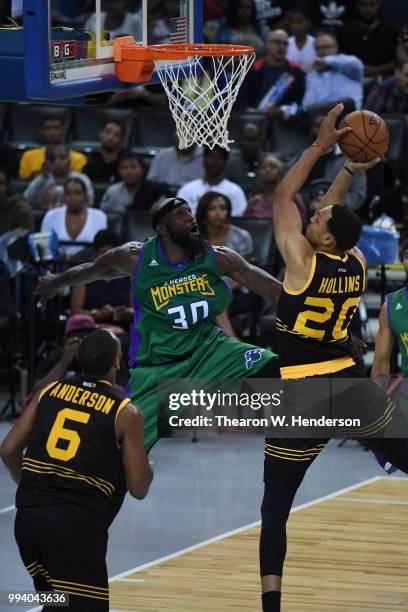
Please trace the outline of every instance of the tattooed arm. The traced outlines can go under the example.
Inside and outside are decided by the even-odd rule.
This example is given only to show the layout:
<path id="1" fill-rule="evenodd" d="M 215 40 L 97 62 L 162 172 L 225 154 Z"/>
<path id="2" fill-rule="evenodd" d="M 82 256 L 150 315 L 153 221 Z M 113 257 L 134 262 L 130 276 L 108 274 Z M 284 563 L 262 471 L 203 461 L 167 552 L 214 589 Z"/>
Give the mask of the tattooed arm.
<path id="1" fill-rule="evenodd" d="M 116 248 L 112 249 L 98 257 L 95 261 L 88 263 L 84 263 L 71 268 L 64 272 L 56 275 L 48 272 L 40 278 L 34 294 L 40 296 L 39 301 L 40 305 L 54 297 L 58 289 L 67 286 L 80 285 L 101 279 L 107 280 L 124 276 L 133 276 L 136 269 L 140 252 L 143 245 L 135 242 L 130 242 Z"/>
<path id="2" fill-rule="evenodd" d="M 282 287 L 282 283 L 265 271 L 258 267 L 250 264 L 240 255 L 227 247 L 214 247 L 218 268 L 221 275 L 225 275 L 230 277 L 246 287 L 250 290 L 267 299 L 277 301 L 281 292 Z"/>

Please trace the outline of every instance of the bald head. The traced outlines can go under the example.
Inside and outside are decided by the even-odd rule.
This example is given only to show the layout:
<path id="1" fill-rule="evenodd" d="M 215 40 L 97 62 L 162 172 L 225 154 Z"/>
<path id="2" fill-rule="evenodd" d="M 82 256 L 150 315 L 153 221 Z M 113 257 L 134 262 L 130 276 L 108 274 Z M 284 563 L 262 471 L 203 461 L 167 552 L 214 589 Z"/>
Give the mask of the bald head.
<path id="1" fill-rule="evenodd" d="M 270 31 L 267 36 L 267 59 L 270 64 L 275 65 L 281 65 L 285 62 L 286 58 L 288 43 L 288 35 L 285 30 L 281 29 L 276 29 Z"/>
<path id="2" fill-rule="evenodd" d="M 315 49 L 317 56 L 322 58 L 328 56 L 334 55 L 338 53 L 338 42 L 336 36 L 330 33 L 322 33 L 317 34 L 315 38 Z"/>
<path id="3" fill-rule="evenodd" d="M 164 217 L 169 213 L 179 207 L 183 205 L 189 207 L 187 201 L 182 198 L 172 197 L 161 201 L 154 204 L 151 209 L 152 223 L 154 230 L 160 222 L 160 220 Z"/>

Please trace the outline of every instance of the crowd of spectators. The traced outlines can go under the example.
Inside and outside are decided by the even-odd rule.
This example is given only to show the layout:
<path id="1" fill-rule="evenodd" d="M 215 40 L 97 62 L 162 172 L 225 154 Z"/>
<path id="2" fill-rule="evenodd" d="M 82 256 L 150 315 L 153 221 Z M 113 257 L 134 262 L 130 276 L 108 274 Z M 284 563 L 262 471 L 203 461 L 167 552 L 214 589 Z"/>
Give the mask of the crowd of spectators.
<path id="1" fill-rule="evenodd" d="M 67 260 L 75 260 L 84 245 L 96 242 L 96 255 L 102 247 L 96 238 L 112 227 L 112 220 L 137 213 L 148 218 L 150 208 L 160 198 L 175 194 L 186 199 L 197 216 L 204 235 L 215 244 L 228 244 L 250 259 L 257 237 L 234 224 L 234 218 L 272 218 L 271 204 L 276 187 L 286 168 L 291 166 L 315 135 L 323 115 L 334 102 L 348 100 L 348 109 L 367 108 L 379 113 L 401 117 L 408 112 L 408 27 L 395 20 L 388 1 L 362 0 L 325 3 L 301 1 L 245 0 L 206 1 L 204 34 L 208 42 L 252 45 L 258 55 L 244 81 L 232 114 L 237 120 L 236 140 L 231 149 L 196 147 L 180 150 L 175 132 L 172 146 L 155 147 L 154 151 L 142 151 L 137 146 L 137 137 L 127 138 L 127 126 L 108 109 L 129 109 L 136 114 L 162 110 L 172 123 L 165 94 L 158 85 L 136 88 L 113 94 L 107 107 L 107 117 L 93 136 L 98 145 L 90 149 L 71 144 L 72 131 L 58 115 L 44 113 L 38 125 L 38 147 L 16 148 L 7 143 L 7 128 L 0 149 L 0 246 L 3 235 L 17 229 L 54 231 L 63 243 L 60 254 Z M 367 184 L 367 176 L 359 173 L 354 178 L 346 203 L 366 220 L 369 202 L 376 196 L 380 204 L 379 212 L 392 212 L 401 222 L 407 214 L 400 204 L 406 190 L 404 155 L 397 163 L 399 192 L 395 190 L 396 167 L 388 168 L 386 162 L 379 165 L 373 185 Z M 68 307 L 74 313 L 93 317 L 98 322 L 122 323 L 129 318 L 130 301 L 124 298 L 128 288 L 121 288 L 121 304 L 96 303 L 95 296 L 106 295 L 106 287 L 73 290 Z M 313 211 L 313 204 L 333 179 L 346 159 L 337 146 L 318 161 L 305 187 L 295 200 L 304 224 Z M 125 2 L 117 0 L 106 3 L 105 26 L 116 32 L 139 34 L 141 26 L 139 14 L 126 15 Z M 305 136 L 283 153 L 275 138 L 280 133 L 287 146 L 294 131 Z M 242 289 L 234 286 L 235 302 L 244 303 Z M 108 234 L 111 245 L 130 237 L 127 232 L 116 238 Z M 386 194 L 391 181 L 394 200 L 390 209 Z M 158 24 L 151 36 L 160 36 Z"/>

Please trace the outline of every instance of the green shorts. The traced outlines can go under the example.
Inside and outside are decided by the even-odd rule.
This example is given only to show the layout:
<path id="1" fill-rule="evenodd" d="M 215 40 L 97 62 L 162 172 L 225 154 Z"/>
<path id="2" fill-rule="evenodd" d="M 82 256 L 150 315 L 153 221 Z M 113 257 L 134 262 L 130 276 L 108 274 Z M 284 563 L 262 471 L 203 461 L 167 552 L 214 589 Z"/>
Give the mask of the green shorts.
<path id="1" fill-rule="evenodd" d="M 140 367 L 130 370 L 130 395 L 132 402 L 140 408 L 144 416 L 145 440 L 145 448 L 150 449 L 158 440 L 157 382 L 161 379 L 180 379 L 184 378 L 199 379 L 240 379 L 252 377 L 272 359 L 278 356 L 272 352 L 225 336 L 224 332 L 218 329 L 214 329 L 207 339 L 190 355 L 184 360 L 168 364 L 146 367 Z"/>

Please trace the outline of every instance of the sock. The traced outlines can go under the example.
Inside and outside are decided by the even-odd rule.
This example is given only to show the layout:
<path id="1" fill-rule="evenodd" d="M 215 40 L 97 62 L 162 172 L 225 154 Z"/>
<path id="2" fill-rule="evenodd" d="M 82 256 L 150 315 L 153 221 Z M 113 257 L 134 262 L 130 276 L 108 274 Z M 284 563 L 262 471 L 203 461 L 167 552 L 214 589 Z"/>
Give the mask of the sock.
<path id="1" fill-rule="evenodd" d="M 262 608 L 263 612 L 280 612 L 281 591 L 270 591 L 262 594 Z"/>

